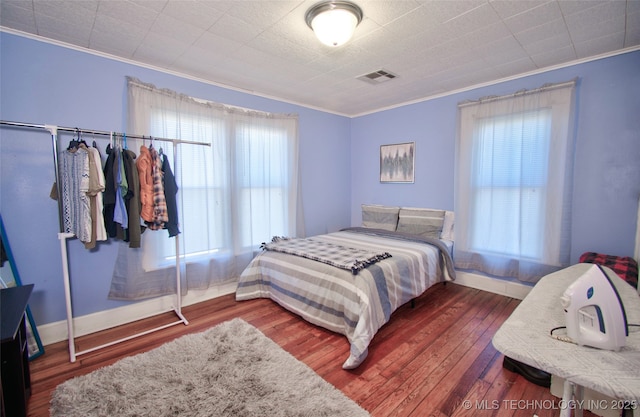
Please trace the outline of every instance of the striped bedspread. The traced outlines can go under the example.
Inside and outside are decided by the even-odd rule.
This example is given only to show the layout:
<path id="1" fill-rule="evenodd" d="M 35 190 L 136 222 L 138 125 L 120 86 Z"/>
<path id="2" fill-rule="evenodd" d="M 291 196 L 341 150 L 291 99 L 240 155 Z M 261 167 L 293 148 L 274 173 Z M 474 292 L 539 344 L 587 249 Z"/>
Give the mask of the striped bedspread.
<path id="1" fill-rule="evenodd" d="M 435 283 L 456 278 L 447 247 L 440 241 L 429 242 L 409 236 L 375 229 L 351 228 L 342 231 L 313 237 L 314 239 L 341 246 L 371 251 L 389 252 L 391 256 L 361 270 L 356 276 L 349 271 L 307 258 L 274 251 L 265 251 L 257 255 L 241 275 L 235 296 L 238 301 L 259 298 L 269 298 L 312 323 L 346 336 L 350 344 L 350 355 L 344 363 L 343 368 L 352 369 L 360 365 L 367 355 L 369 344 L 380 327 L 389 321 L 391 314 L 402 305 L 421 294 Z"/>

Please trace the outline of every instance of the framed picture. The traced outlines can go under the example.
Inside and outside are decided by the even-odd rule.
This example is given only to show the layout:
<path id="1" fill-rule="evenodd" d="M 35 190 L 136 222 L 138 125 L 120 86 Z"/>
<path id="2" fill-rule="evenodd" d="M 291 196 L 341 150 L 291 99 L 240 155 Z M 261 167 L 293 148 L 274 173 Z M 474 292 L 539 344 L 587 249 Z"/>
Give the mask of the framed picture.
<path id="1" fill-rule="evenodd" d="M 414 176 L 415 172 L 414 168 L 415 156 L 415 142 L 408 142 L 406 143 L 392 144 L 380 146 L 380 182 L 385 183 L 414 183 Z"/>

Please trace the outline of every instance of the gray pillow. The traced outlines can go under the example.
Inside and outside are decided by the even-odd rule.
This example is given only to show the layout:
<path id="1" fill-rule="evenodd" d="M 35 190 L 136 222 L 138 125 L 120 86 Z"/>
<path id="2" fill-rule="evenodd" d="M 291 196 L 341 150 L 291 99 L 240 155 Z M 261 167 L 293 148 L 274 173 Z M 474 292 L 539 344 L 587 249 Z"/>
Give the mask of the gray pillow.
<path id="1" fill-rule="evenodd" d="M 420 236 L 439 239 L 443 226 L 445 210 L 440 210 L 416 208 L 401 208 L 399 214 L 399 220 L 397 228 L 397 232 L 402 232 Z"/>
<path id="2" fill-rule="evenodd" d="M 393 207 L 378 205 L 368 205 L 362 204 L 362 227 L 381 229 L 395 232 L 398 222 L 400 207 Z"/>

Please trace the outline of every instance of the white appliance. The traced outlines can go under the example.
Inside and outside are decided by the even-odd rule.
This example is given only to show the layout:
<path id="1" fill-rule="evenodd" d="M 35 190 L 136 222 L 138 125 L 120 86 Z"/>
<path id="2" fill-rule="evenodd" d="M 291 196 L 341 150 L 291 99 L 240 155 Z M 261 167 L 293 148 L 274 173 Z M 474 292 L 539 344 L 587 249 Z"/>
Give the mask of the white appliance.
<path id="1" fill-rule="evenodd" d="M 567 288 L 561 298 L 561 303 L 565 311 L 567 336 L 574 342 L 580 345 L 616 351 L 620 350 L 625 345 L 628 332 L 626 313 L 619 295 L 612 281 L 600 265 L 594 264 L 589 269 Z"/>

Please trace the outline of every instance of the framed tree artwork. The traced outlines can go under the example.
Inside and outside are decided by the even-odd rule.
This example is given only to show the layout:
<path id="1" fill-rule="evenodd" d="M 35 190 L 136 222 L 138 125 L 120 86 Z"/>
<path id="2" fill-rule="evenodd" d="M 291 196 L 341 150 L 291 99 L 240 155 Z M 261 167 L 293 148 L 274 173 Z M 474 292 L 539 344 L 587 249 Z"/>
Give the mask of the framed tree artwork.
<path id="1" fill-rule="evenodd" d="M 415 175 L 414 162 L 415 164 L 415 142 L 402 143 L 385 145 L 380 145 L 380 183 L 414 183 Z"/>

